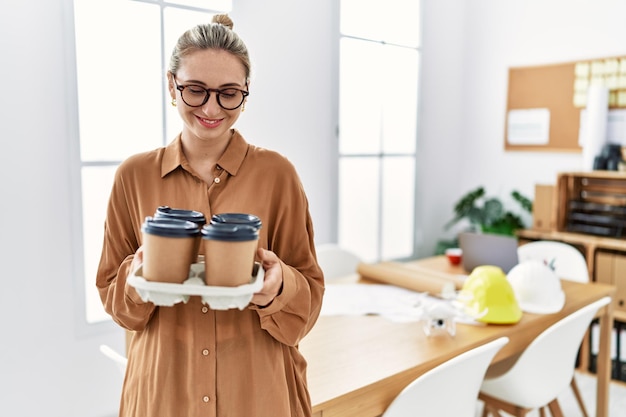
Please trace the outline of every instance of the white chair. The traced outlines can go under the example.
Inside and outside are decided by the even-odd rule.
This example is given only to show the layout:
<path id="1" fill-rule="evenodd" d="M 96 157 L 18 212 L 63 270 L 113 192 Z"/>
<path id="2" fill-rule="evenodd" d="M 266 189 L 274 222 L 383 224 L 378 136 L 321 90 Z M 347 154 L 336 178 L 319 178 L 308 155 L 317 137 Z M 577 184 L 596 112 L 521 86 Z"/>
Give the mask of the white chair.
<path id="1" fill-rule="evenodd" d="M 585 258 L 581 252 L 573 246 L 566 243 L 555 241 L 545 241 L 543 240 L 526 243 L 518 247 L 518 254 L 519 262 L 527 260 L 540 260 L 553 267 L 555 272 L 559 278 L 571 281 L 582 282 L 589 282 L 589 276 L 588 267 Z"/>
<path id="2" fill-rule="evenodd" d="M 108 345 L 100 345 L 100 351 L 106 356 L 114 362 L 122 374 L 123 375 L 125 374 L 127 362 L 127 358 L 121 354 L 116 351 Z"/>
<path id="3" fill-rule="evenodd" d="M 490 415 L 500 416 L 500 410 L 518 417 L 522 417 L 534 409 L 539 409 L 540 415 L 544 416 L 544 407 L 548 407 L 552 416 L 563 417 L 557 398 L 568 386 L 573 378 L 578 348 L 585 333 L 597 311 L 611 302 L 611 297 L 605 297 L 576 311 L 551 326 L 534 339 L 519 357 L 512 367 L 501 375 L 493 378 L 486 377 L 480 389 L 479 399 L 484 402 L 483 417 Z"/>
<path id="4" fill-rule="evenodd" d="M 361 261 L 360 257 L 336 244 L 330 243 L 328 244 L 322 244 L 316 247 L 317 259 L 320 266 L 324 274 L 325 280 L 328 281 L 356 273 L 358 265 Z"/>
<path id="5" fill-rule="evenodd" d="M 541 240 L 528 243 L 518 246 L 518 254 L 519 262 L 530 260 L 538 260 L 542 261 L 553 268 L 557 276 L 562 279 L 572 281 L 585 283 L 590 281 L 587 263 L 584 256 L 578 249 L 571 245 L 563 242 L 555 241 Z M 570 386 L 584 417 L 589 417 L 581 395 L 574 374 Z"/>
<path id="6" fill-rule="evenodd" d="M 441 417 L 475 417 L 478 400 L 478 392 L 486 371 L 496 353 L 510 340 L 506 337 L 502 337 L 463 353 L 441 364 L 417 378 L 401 391 L 385 411 L 382 417 L 436 416 Z"/>

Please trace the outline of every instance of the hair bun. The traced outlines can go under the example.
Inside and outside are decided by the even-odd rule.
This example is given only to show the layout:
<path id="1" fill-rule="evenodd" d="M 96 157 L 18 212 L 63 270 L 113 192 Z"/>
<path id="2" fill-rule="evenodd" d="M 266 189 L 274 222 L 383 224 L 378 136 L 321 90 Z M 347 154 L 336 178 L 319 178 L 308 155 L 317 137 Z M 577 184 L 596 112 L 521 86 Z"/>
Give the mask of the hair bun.
<path id="1" fill-rule="evenodd" d="M 234 25 L 232 19 L 226 14 L 218 14 L 213 16 L 212 21 L 213 23 L 217 23 L 227 27 L 232 30 Z"/>

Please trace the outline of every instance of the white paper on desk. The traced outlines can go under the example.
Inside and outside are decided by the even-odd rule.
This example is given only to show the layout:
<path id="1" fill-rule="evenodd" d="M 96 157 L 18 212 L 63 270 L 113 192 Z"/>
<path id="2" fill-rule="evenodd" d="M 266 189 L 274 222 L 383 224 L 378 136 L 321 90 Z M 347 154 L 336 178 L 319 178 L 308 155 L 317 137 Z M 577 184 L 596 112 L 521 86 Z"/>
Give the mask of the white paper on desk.
<path id="1" fill-rule="evenodd" d="M 417 321 L 421 319 L 421 309 L 418 308 L 425 294 L 385 284 L 326 284 L 322 308 L 320 314 L 329 316 L 338 315 L 379 315 L 397 321 Z"/>
<path id="2" fill-rule="evenodd" d="M 347 315 L 378 315 L 394 322 L 415 322 L 425 319 L 424 312 L 427 307 L 435 303 L 448 303 L 447 301 L 429 296 L 425 293 L 421 293 L 387 284 L 347 284 L 327 284 L 320 315 L 330 316 Z M 479 324 L 472 319 L 461 314 L 454 321 L 467 324 Z"/>

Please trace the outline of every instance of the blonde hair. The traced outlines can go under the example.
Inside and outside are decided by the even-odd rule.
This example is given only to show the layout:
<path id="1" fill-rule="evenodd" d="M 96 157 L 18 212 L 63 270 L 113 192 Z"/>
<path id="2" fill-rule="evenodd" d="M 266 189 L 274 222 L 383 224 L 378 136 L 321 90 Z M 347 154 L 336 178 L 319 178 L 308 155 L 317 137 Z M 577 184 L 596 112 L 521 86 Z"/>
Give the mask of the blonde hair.
<path id="1" fill-rule="evenodd" d="M 244 67 L 246 78 L 246 84 L 249 82 L 251 74 L 251 64 L 247 48 L 243 41 L 233 30 L 233 22 L 227 14 L 219 14 L 213 16 L 211 23 L 205 24 L 200 24 L 188 30 L 180 36 L 173 50 L 169 64 L 169 71 L 175 75 L 181 64 L 182 57 L 194 51 L 209 49 L 219 49 L 229 52 L 235 56 L 240 60 Z"/>

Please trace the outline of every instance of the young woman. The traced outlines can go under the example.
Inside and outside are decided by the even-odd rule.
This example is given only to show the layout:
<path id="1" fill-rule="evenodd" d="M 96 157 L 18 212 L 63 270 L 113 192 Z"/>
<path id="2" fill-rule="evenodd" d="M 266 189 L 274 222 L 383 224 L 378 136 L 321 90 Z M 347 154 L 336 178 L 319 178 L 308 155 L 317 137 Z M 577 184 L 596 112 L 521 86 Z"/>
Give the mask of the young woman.
<path id="1" fill-rule="evenodd" d="M 297 349 L 299 342 L 311 329 L 319 315 L 324 289 L 323 276 L 315 255 L 312 223 L 304 190 L 292 164 L 278 153 L 249 144 L 233 126 L 244 110 L 250 82 L 250 62 L 246 46 L 232 29 L 233 25 L 228 15 L 216 15 L 212 23 L 192 28 L 180 37 L 171 57 L 167 75 L 170 95 L 184 123 L 182 131 L 168 146 L 132 156 L 122 163 L 117 171 L 108 206 L 102 255 L 97 276 L 97 284 L 105 309 L 119 325 L 134 332 L 128 353 L 128 363 L 120 407 L 120 417 L 161 417 L 165 416 L 206 417 L 264 417 L 311 416 L 311 408 L 306 379 L 306 362 Z M 215 213 L 238 212 L 254 214 L 262 220 L 257 258 L 266 272 L 262 289 L 254 294 L 248 307 L 242 310 L 212 310 L 197 297 L 170 307 L 159 307 L 143 301 L 126 279 L 142 264 L 142 222 L 161 205 L 199 211 L 209 218 Z"/>

